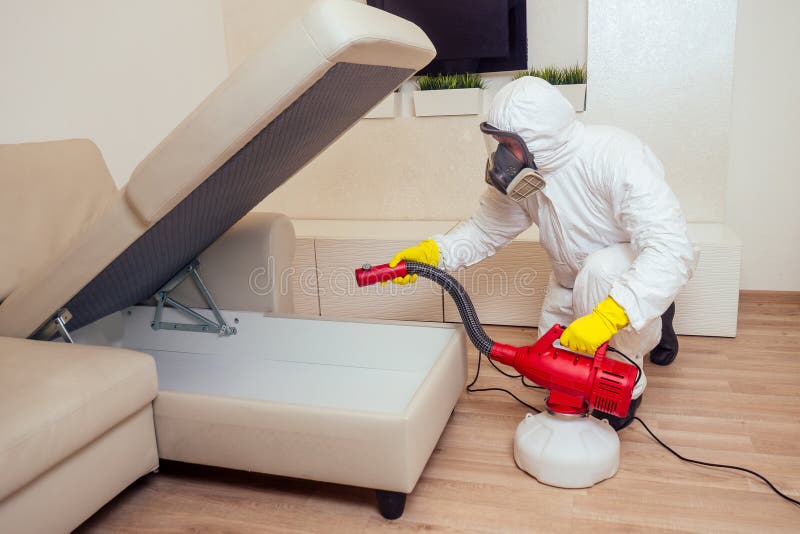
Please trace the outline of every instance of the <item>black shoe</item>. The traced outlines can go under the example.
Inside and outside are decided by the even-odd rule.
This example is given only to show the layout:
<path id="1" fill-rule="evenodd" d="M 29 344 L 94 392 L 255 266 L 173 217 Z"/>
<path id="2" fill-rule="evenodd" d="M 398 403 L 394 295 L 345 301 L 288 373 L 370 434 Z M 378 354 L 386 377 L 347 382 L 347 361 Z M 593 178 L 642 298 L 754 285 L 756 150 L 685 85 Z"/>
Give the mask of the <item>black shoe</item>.
<path id="1" fill-rule="evenodd" d="M 632 399 L 627 415 L 624 417 L 619 417 L 596 410 L 593 410 L 591 415 L 598 419 L 606 419 L 614 430 L 618 431 L 628 426 L 632 422 L 638 408 L 642 402 L 643 394 L 636 399 Z"/>
<path id="2" fill-rule="evenodd" d="M 677 356 L 679 347 L 678 337 L 675 333 L 673 326 L 673 320 L 675 312 L 675 305 L 673 302 L 662 316 L 662 333 L 660 342 L 650 353 L 650 359 L 652 363 L 663 366 L 671 364 Z"/>

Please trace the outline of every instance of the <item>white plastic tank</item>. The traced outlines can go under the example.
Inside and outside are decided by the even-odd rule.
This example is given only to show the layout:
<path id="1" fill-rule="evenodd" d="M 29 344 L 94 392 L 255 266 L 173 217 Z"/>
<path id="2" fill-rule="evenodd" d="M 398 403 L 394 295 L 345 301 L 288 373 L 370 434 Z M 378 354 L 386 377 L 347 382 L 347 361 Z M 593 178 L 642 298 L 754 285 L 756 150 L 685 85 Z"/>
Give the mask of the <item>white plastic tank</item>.
<path id="1" fill-rule="evenodd" d="M 514 453 L 515 462 L 522 469 L 544 484 L 565 488 L 585 488 L 611 477 L 616 473 L 619 465 L 620 443 L 617 434 L 605 420 L 599 420 L 590 416 L 567 416 L 543 412 L 537 415 L 528 414 L 518 426 L 515 434 Z"/>

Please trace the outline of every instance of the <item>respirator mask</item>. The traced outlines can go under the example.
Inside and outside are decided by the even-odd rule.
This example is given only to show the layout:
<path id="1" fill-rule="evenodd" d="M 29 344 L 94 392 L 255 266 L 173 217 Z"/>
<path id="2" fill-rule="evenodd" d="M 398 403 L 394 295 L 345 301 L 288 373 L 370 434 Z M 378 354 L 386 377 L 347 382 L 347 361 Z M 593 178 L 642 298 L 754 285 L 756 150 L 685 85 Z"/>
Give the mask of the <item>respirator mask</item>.
<path id="1" fill-rule="evenodd" d="M 483 121 L 480 126 L 489 156 L 487 162 L 485 173 L 485 181 L 517 202 L 521 202 L 526 198 L 542 189 L 546 184 L 538 171 L 533 157 L 522 138 L 516 133 L 500 130 Z"/>

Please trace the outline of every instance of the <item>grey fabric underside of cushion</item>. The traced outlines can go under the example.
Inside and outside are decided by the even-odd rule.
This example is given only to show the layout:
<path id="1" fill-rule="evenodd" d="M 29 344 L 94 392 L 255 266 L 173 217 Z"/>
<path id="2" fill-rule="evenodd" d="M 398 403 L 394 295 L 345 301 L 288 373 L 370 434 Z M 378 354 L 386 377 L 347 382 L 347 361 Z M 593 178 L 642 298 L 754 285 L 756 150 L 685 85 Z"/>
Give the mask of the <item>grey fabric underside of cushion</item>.
<path id="1" fill-rule="evenodd" d="M 388 67 L 345 63 L 338 63 L 187 197 L 136 241 L 81 290 L 65 307 L 74 315 L 68 326 L 73 330 L 150 297 L 165 283 L 268 195 L 317 155 L 411 74 L 411 70 Z"/>

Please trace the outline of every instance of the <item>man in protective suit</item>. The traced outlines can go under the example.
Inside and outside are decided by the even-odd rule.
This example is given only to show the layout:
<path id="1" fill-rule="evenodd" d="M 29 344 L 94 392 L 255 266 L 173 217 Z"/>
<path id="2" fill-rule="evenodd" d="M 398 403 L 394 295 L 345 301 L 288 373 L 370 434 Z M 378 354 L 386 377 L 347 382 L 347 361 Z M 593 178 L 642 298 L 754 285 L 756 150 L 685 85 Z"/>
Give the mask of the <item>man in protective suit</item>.
<path id="1" fill-rule="evenodd" d="M 481 125 L 490 153 L 486 169 L 487 188 L 474 215 L 446 235 L 436 235 L 393 256 L 390 266 L 404 259 L 423 262 L 449 271 L 472 265 L 493 254 L 534 223 L 539 227 L 540 241 L 550 257 L 553 269 L 538 326 L 541 335 L 556 323 L 568 325 L 560 340 L 565 347 L 591 354 L 606 341 L 641 365 L 648 351 L 652 362 L 665 366 L 674 360 L 679 346 L 672 325 L 675 296 L 690 278 L 698 257 L 687 236 L 686 223 L 678 201 L 665 180 L 663 167 L 651 149 L 636 137 L 616 127 L 587 126 L 576 120 L 574 109 L 558 91 L 543 79 L 527 76 L 509 83 L 498 92 L 490 107 L 487 121 Z M 647 384 L 644 374 L 634 390 L 630 413 L 623 419 L 600 413 L 618 430 L 630 423 Z M 401 284 L 415 281 L 416 275 L 393 280 Z"/>

